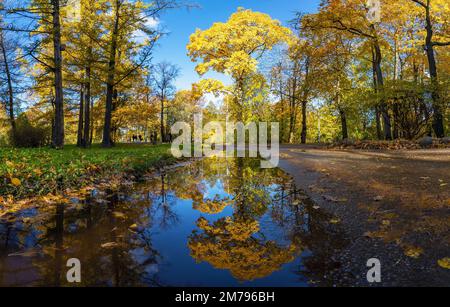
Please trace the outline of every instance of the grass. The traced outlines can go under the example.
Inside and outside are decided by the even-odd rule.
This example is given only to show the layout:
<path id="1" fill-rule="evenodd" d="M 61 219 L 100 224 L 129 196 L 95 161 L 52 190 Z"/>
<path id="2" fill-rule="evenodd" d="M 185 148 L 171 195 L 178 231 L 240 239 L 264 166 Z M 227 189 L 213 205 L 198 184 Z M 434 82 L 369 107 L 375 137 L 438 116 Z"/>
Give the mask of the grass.
<path id="1" fill-rule="evenodd" d="M 19 149 L 11 148 L 0 148 L 0 197 L 12 195 L 16 198 L 22 198 L 32 196 L 39 196 L 69 189 L 77 189 L 92 185 L 102 179 L 118 176 L 124 177 L 131 174 L 137 176 L 149 171 L 154 167 L 163 164 L 175 162 L 175 158 L 170 153 L 170 145 L 159 145 L 155 146 L 131 144 L 119 144 L 115 147 L 107 150 L 96 145 L 89 149 L 82 149 L 70 145 L 61 150 L 56 150 L 48 148 Z"/>

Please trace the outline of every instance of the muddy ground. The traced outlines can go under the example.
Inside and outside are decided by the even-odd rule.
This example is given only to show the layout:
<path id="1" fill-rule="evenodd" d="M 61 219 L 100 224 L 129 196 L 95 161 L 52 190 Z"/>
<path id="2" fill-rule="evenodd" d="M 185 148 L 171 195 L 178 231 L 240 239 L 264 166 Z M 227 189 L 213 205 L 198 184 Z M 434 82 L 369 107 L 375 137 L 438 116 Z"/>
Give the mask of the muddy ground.
<path id="1" fill-rule="evenodd" d="M 340 247 L 330 261 L 336 264 L 327 279 L 336 281 L 336 285 L 361 286 L 450 286 L 450 270 L 439 265 L 437 261 L 450 256 L 450 149 L 396 151 L 328 150 L 324 148 L 312 146 L 282 146 L 280 153 L 280 167 L 293 176 L 298 187 L 306 192 L 322 209 L 335 216 L 333 222 L 345 235 L 348 243 Z M 381 262 L 382 282 L 378 284 L 367 283 L 367 260 L 371 258 L 378 258 Z"/>

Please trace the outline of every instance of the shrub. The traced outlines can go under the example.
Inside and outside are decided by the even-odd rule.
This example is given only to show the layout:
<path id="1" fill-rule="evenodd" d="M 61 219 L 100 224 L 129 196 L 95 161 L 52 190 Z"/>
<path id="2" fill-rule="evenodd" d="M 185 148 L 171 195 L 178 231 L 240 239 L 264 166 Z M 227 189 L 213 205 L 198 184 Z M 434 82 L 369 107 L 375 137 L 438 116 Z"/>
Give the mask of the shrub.
<path id="1" fill-rule="evenodd" d="M 10 134 L 10 143 L 16 147 L 41 147 L 47 145 L 49 141 L 50 137 L 50 130 L 46 127 L 37 127 L 32 125 L 29 121 L 26 115 L 20 115 L 16 121 L 16 131 L 15 135 Z"/>

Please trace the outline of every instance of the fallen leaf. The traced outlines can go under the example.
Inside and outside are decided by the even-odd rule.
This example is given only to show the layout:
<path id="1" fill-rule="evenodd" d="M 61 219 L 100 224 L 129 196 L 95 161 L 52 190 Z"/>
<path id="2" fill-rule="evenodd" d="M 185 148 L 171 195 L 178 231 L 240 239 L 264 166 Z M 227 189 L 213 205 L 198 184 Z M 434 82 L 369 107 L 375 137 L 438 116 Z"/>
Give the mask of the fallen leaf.
<path id="1" fill-rule="evenodd" d="M 336 224 L 340 223 L 341 220 L 338 218 L 334 218 L 330 220 L 331 225 L 332 224 Z"/>
<path id="2" fill-rule="evenodd" d="M 438 260 L 438 265 L 443 268 L 448 269 L 450 269 L 450 258 L 448 257 L 446 258 L 445 258 Z"/>
<path id="3" fill-rule="evenodd" d="M 423 249 L 419 247 L 409 246 L 405 248 L 404 252 L 406 256 L 416 259 L 420 257 L 423 252 Z"/>
<path id="4" fill-rule="evenodd" d="M 119 243 L 115 242 L 107 242 L 109 243 L 102 244 L 101 247 L 105 249 L 112 249 L 117 248 L 121 245 Z"/>
<path id="5" fill-rule="evenodd" d="M 17 187 L 21 185 L 21 181 L 17 178 L 12 178 L 11 181 L 12 184 Z"/>
<path id="6" fill-rule="evenodd" d="M 38 255 L 40 253 L 36 250 L 32 250 L 33 249 L 24 252 L 20 252 L 9 254 L 8 253 L 8 257 L 18 256 L 25 257 L 33 257 Z"/>

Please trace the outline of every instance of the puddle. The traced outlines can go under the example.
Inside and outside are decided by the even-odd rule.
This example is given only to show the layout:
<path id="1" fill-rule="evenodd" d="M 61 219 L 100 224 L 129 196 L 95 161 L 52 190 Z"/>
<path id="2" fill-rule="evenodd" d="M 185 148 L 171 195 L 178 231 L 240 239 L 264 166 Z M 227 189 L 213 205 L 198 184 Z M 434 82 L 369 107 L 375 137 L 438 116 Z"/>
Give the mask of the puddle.
<path id="1" fill-rule="evenodd" d="M 129 187 L 126 192 L 104 194 L 95 192 L 85 200 L 75 200 L 72 205 L 45 206 L 18 212 L 15 218 L 0 221 L 0 286 L 74 286 L 66 281 L 67 259 L 78 258 L 81 262 L 82 286 L 291 286 L 336 285 L 340 282 L 334 273 L 340 266 L 332 259 L 346 243 L 336 225 L 329 225 L 330 217 L 323 213 L 294 183 L 291 177 L 279 169 L 260 170 L 259 161 L 248 159 L 204 159 L 160 174 L 151 180 Z"/>

